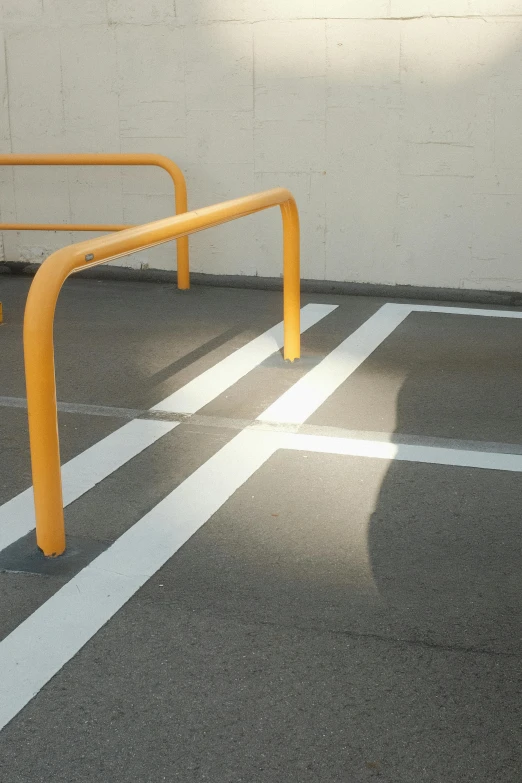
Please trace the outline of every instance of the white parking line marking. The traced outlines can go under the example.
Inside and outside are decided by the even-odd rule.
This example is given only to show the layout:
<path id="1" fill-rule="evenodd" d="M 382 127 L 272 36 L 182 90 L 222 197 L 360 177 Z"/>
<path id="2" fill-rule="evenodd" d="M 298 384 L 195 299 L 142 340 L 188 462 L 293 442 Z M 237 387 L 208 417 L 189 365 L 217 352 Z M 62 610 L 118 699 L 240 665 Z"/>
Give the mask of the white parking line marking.
<path id="1" fill-rule="evenodd" d="M 63 497 L 64 508 L 177 426 L 180 422 L 171 422 L 137 419 L 124 425 L 62 466 Z M 31 486 L 0 507 L 0 550 L 4 549 L 35 528 L 33 491 Z"/>
<path id="2" fill-rule="evenodd" d="M 465 308 L 431 305 L 408 305 L 410 312 L 421 312 L 440 313 L 454 315 L 467 315 L 483 317 L 489 317 L 522 319 L 522 312 L 517 311 L 499 310 L 493 310 L 470 308 Z M 398 306 L 392 304 L 393 307 Z"/>
<path id="3" fill-rule="evenodd" d="M 243 431 L 212 457 L 123 535 L 114 544 L 56 593 L 0 643 L 0 729 L 4 727 L 131 597 L 209 518 L 272 454 L 278 443 L 278 435 Z"/>
<path id="4" fill-rule="evenodd" d="M 297 382 L 264 412 L 259 416 L 258 420 L 273 423 L 286 423 L 303 424 L 326 400 L 396 328 L 407 317 L 411 309 L 409 305 L 399 306 L 386 304 Z"/>
<path id="5" fill-rule="evenodd" d="M 271 355 L 283 347 L 283 324 L 281 322 L 212 367 L 156 405 L 150 410 L 191 414 L 202 408 L 243 377 Z M 301 333 L 310 328 L 338 307 L 336 305 L 308 304 L 301 311 Z"/>
<path id="6" fill-rule="evenodd" d="M 353 439 L 338 437 L 293 434 L 286 436 L 280 447 L 295 450 L 391 460 L 404 461 L 514 472 L 522 472 L 522 455 L 487 451 L 476 451 L 418 445 L 396 444 L 388 442 Z"/>

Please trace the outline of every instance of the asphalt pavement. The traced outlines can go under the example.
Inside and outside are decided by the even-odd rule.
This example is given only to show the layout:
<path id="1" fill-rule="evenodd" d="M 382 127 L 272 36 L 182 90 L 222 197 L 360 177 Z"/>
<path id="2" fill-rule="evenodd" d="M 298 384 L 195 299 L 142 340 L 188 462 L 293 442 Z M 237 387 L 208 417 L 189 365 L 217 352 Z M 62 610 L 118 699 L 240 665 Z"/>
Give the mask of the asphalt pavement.
<path id="1" fill-rule="evenodd" d="M 519 783 L 522 777 L 522 549 L 519 468 L 473 467 L 467 454 L 522 455 L 522 319 L 412 311 L 299 426 L 268 425 L 267 436 L 311 436 L 299 450 L 284 440 L 261 460 L 255 452 L 244 455 L 254 466 L 222 502 L 211 504 L 221 487 L 197 478 L 221 459 L 225 484 L 235 463 L 226 456 L 242 432 L 260 430 L 257 417 L 316 367 L 391 299 L 306 294 L 302 302 L 337 306 L 302 334 L 302 359 L 290 365 L 276 351 L 192 415 L 159 414 L 149 410 L 282 320 L 280 292 L 203 287 L 180 293 L 167 284 L 72 280 L 64 288 L 57 311 L 55 340 L 62 463 L 69 462 L 135 420 L 176 424 L 66 507 L 70 560 L 42 565 L 35 556 L 33 532 L 0 554 L 0 653 L 69 584 L 140 525 L 169 496 L 196 482 L 185 508 L 209 502 L 207 520 L 190 532 L 172 556 L 142 579 L 142 585 L 58 669 L 0 732 L 0 780 L 9 783 L 180 782 L 187 783 L 357 783 L 376 778 L 385 783 Z M 31 279 L 8 274 L 0 278 L 5 323 L 0 328 L 0 504 L 8 503 L 31 485 L 21 341 L 23 307 Z M 367 456 L 316 451 L 313 438 L 374 444 Z M 380 443 L 399 447 L 397 459 L 382 457 Z M 83 626 L 81 611 L 66 623 Z M 174 514 L 171 525 L 183 527 L 185 519 Z"/>

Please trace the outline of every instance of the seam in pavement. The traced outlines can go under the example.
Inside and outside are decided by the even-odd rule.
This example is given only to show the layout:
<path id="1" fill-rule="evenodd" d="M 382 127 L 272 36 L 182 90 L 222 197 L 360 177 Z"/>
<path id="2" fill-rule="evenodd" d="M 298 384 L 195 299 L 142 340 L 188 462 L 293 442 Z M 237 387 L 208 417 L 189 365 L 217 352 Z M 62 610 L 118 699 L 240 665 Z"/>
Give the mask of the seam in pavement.
<path id="1" fill-rule="evenodd" d="M 196 427 L 205 427 L 240 431 L 246 428 L 278 433 L 293 433 L 376 441 L 401 445 L 431 446 L 445 448 L 515 454 L 522 454 L 522 444 L 502 442 L 447 438 L 384 431 L 356 430 L 328 425 L 297 424 L 273 424 L 252 419 L 231 418 L 224 416 L 214 416 L 202 414 L 180 414 L 149 410 L 74 403 L 58 402 L 58 411 L 83 415 L 132 419 L 136 418 L 184 423 L 189 423 Z M 0 407 L 27 408 L 26 398 L 0 396 Z"/>
<path id="2" fill-rule="evenodd" d="M 59 412 L 72 413 L 87 415 L 101 416 L 130 419 L 139 417 L 146 412 L 143 410 L 119 407 L 115 407 L 98 405 L 92 405 L 77 403 L 58 402 L 57 407 Z M 27 401 L 25 397 L 20 397 L 0 396 L 0 407 L 7 407 L 23 409 L 27 409 Z"/>

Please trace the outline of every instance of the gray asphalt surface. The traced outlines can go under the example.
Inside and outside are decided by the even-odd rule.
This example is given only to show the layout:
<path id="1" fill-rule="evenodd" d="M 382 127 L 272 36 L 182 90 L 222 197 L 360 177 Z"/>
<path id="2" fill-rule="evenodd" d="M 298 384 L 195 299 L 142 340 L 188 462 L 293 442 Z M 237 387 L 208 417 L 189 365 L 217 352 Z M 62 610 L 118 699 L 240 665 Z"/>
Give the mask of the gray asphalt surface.
<path id="1" fill-rule="evenodd" d="M 522 775 L 521 565 L 520 474 L 280 450 L 237 492 L 0 733 L 0 780 L 10 783 L 56 781 L 134 783 L 169 781 L 227 783 L 357 783 L 376 778 L 386 783 L 520 782 Z M 59 398 L 65 402 L 144 410 L 281 319 L 281 295 L 273 292 L 196 288 L 184 294 L 167 285 L 72 280 L 65 287 L 57 313 L 56 339 Z M 439 438 L 522 445 L 520 321 L 424 314 L 412 314 L 307 422 L 332 435 L 337 427 L 396 440 L 417 438 L 420 443 Z M 122 534 L 382 305 L 384 300 L 309 294 L 303 301 L 339 303 L 338 309 L 303 336 L 303 360 L 290 366 L 274 356 L 192 418 L 133 459 L 66 509 L 68 532 L 78 541 L 105 547 Z M 29 280 L 0 277 L 6 323 L 0 329 L 0 503 L 30 485 L 25 411 L 4 399 L 24 397 L 20 323 Z M 63 584 L 67 576 L 0 572 L 0 639 L 5 637 Z M 124 414 L 104 416 L 88 412 L 59 415 L 63 462 L 125 423 Z"/>

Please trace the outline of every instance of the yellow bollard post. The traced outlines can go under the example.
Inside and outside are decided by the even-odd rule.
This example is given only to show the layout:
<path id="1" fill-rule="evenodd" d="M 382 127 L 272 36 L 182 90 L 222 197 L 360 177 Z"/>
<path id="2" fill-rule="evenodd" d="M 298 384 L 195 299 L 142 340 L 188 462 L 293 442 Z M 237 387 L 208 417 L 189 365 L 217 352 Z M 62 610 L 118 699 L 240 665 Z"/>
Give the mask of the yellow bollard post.
<path id="1" fill-rule="evenodd" d="M 56 266 L 43 263 L 37 273 L 30 288 L 27 300 L 24 321 L 24 352 L 29 429 L 36 522 L 37 545 L 46 556 L 56 556 L 65 552 L 65 538 L 57 415 L 53 339 L 53 320 L 57 298 L 66 276 Z"/>
<path id="2" fill-rule="evenodd" d="M 292 198 L 280 205 L 283 222 L 283 274 L 284 296 L 284 359 L 292 361 L 300 357 L 300 234 L 299 217 L 295 200 Z"/>
<path id="3" fill-rule="evenodd" d="M 180 168 L 170 159 L 160 155 L 153 155 L 154 165 L 158 165 L 166 170 L 173 180 L 175 197 L 175 213 L 179 215 L 188 211 L 188 202 L 186 182 L 185 178 Z M 189 244 L 188 235 L 176 239 L 177 257 L 177 287 L 181 290 L 188 290 L 190 286 L 189 251 Z"/>

